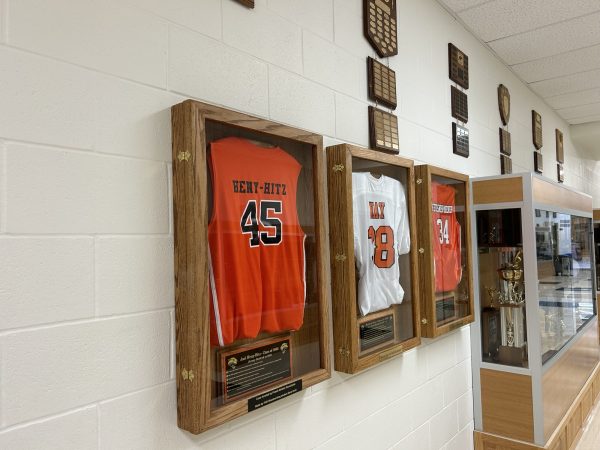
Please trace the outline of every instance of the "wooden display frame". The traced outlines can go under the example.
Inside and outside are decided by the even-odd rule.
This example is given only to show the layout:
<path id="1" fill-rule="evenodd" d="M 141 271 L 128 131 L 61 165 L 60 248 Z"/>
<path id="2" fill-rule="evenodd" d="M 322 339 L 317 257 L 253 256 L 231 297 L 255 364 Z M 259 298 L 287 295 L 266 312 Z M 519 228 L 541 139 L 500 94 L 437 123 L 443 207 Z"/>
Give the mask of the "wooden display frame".
<path id="1" fill-rule="evenodd" d="M 332 305 L 335 370 L 347 373 L 355 373 L 377 364 L 419 345 L 420 341 L 418 300 L 419 296 L 416 238 L 414 175 L 413 161 L 348 144 L 341 144 L 327 148 L 328 184 L 331 226 L 330 241 L 332 288 Z M 353 157 L 368 161 L 401 168 L 407 171 L 406 195 L 410 227 L 411 249 L 408 255 L 411 269 L 410 280 L 412 301 L 367 315 L 369 319 L 392 314 L 395 322 L 401 314 L 396 311 L 404 304 L 413 306 L 411 319 L 413 336 L 403 341 L 373 348 L 361 355 L 359 345 L 359 326 L 365 319 L 359 318 L 356 287 L 357 283 L 354 255 L 352 188 Z"/>
<path id="2" fill-rule="evenodd" d="M 474 302 L 472 268 L 470 193 L 469 176 L 430 165 L 420 165 L 415 167 L 417 212 L 417 224 L 420 231 L 418 244 L 419 250 L 419 267 L 421 300 L 420 304 L 421 328 L 421 336 L 433 338 L 447 333 L 474 321 Z M 436 313 L 437 303 L 448 296 L 448 293 L 435 293 L 434 256 L 434 241 L 431 185 L 433 176 L 443 177 L 464 184 L 464 199 L 459 203 L 465 205 L 463 229 L 466 250 L 463 256 L 467 259 L 463 269 L 463 280 L 466 276 L 466 284 L 460 283 L 466 287 L 468 300 L 462 300 L 460 304 L 468 308 L 467 314 L 451 320 L 447 318 L 438 324 Z M 458 286 L 454 291 L 450 291 L 456 299 L 460 298 Z"/>
<path id="3" fill-rule="evenodd" d="M 307 183 L 312 183 L 312 205 L 309 210 L 314 217 L 314 227 L 304 232 L 311 237 L 307 239 L 306 252 L 314 256 L 313 287 L 306 300 L 305 319 L 310 313 L 310 324 L 291 334 L 291 344 L 300 345 L 306 341 L 318 343 L 319 354 L 314 353 L 308 370 L 279 383 L 274 389 L 285 389 L 292 385 L 291 393 L 330 378 L 329 329 L 329 312 L 327 300 L 326 241 L 326 216 L 323 192 L 324 178 L 324 156 L 322 136 L 237 112 L 191 100 L 187 100 L 172 107 L 173 200 L 174 204 L 175 270 L 176 363 L 178 427 L 197 434 L 243 415 L 257 408 L 256 399 L 246 396 L 221 405 L 214 397 L 217 386 L 216 347 L 211 347 L 210 340 L 208 233 L 209 192 L 210 182 L 207 166 L 207 143 L 217 135 L 242 136 L 258 136 L 279 146 L 296 146 L 300 152 L 311 149 L 311 170 L 307 175 Z M 262 332 L 255 340 L 239 340 L 235 345 L 267 339 L 273 336 Z M 268 392 L 274 388 L 270 385 L 262 390 Z M 295 350 L 295 357 L 306 352 Z"/>

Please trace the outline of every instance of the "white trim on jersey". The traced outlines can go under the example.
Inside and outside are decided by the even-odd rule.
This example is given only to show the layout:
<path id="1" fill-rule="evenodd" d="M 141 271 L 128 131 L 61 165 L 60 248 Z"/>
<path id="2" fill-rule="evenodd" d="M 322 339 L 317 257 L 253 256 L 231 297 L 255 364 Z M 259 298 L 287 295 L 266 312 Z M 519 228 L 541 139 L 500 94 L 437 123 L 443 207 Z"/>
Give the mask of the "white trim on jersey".
<path id="1" fill-rule="evenodd" d="M 215 315 L 216 329 L 220 346 L 225 346 L 224 342 L 222 332 L 221 322 L 218 301 L 215 283 L 212 262 L 211 251 L 210 253 L 210 246 L 208 250 L 209 275 L 209 279 L 210 283 L 213 302 L 214 313 Z"/>
<path id="2" fill-rule="evenodd" d="M 303 275 L 304 295 L 304 305 L 306 305 L 307 292 L 306 279 L 306 248 L 305 250 L 306 233 L 303 238 L 302 252 L 303 254 Z"/>

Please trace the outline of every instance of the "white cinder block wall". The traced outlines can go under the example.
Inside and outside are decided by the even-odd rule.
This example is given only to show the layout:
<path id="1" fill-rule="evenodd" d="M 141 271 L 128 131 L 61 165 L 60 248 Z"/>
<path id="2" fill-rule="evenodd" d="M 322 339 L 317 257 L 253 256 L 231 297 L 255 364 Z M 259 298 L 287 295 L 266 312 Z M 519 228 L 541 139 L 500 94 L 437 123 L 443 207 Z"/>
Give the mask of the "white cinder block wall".
<path id="1" fill-rule="evenodd" d="M 366 55 L 374 55 L 362 34 L 362 0 L 257 0 L 255 10 L 248 10 L 231 0 L 0 0 L 0 449 L 105 449 L 272 448 L 467 449 L 472 447 L 472 402 L 468 328 L 460 329 L 356 377 L 334 373 L 331 380 L 197 437 L 176 428 L 170 139 L 170 106 L 190 96 L 324 134 L 326 145 L 345 141 L 367 146 Z M 545 173 L 554 179 L 554 127 L 565 131 L 566 183 L 587 192 L 600 193 L 598 164 L 578 158 L 564 123 L 433 0 L 398 0 L 400 55 L 388 60 L 398 78 L 401 155 L 475 175 L 499 174 L 497 84 L 508 85 L 513 103 L 510 126 L 515 171 L 532 171 L 530 111 L 533 107 L 543 115 Z M 447 77 L 447 43 L 452 41 L 469 55 L 471 71 L 470 105 L 471 155 L 468 160 L 451 154 L 450 82 Z"/>

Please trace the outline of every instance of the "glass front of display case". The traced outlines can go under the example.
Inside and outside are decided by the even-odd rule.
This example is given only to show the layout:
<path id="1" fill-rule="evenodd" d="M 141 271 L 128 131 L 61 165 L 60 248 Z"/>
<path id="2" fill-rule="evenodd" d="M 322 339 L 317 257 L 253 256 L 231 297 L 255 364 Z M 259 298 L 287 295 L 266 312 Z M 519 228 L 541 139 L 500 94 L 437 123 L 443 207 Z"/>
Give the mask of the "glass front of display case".
<path id="1" fill-rule="evenodd" d="M 352 210 L 354 238 L 354 256 L 356 272 L 356 302 L 359 358 L 415 337 L 413 318 L 414 301 L 412 294 L 411 268 L 410 259 L 411 240 L 410 236 L 412 224 L 409 213 L 409 198 L 407 190 L 409 175 L 408 168 L 352 156 Z"/>
<path id="2" fill-rule="evenodd" d="M 477 211 L 476 217 L 481 314 L 482 344 L 482 361 L 487 362 L 528 368 L 527 334 L 525 302 L 525 293 L 523 257 L 522 220 L 520 208 Z"/>
<path id="3" fill-rule="evenodd" d="M 600 289 L 600 222 L 594 222 L 593 226 L 594 234 L 595 263 L 596 290 Z"/>
<path id="4" fill-rule="evenodd" d="M 596 314 L 594 272 L 594 258 L 592 240 L 592 219 L 549 211 L 535 209 L 535 221 L 537 256 L 539 310 L 540 319 L 542 363 L 549 361 Z"/>

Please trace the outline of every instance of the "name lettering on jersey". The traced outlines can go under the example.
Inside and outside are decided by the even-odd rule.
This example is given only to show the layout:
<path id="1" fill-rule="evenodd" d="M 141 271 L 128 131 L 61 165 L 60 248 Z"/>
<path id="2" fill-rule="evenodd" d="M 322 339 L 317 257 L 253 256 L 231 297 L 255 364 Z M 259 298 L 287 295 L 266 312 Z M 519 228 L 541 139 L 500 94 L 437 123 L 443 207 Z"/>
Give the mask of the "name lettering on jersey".
<path id="1" fill-rule="evenodd" d="M 432 212 L 441 213 L 451 214 L 454 210 L 454 206 L 450 205 L 434 204 L 436 203 L 432 204 Z"/>
<path id="2" fill-rule="evenodd" d="M 385 219 L 384 215 L 385 203 L 386 202 L 369 202 L 369 206 L 370 218 L 373 219 Z"/>
<path id="3" fill-rule="evenodd" d="M 254 194 L 258 193 L 274 195 L 287 195 L 287 191 L 286 184 L 281 183 L 267 182 L 262 183 L 249 180 L 232 180 L 234 193 L 250 194 Z"/>

